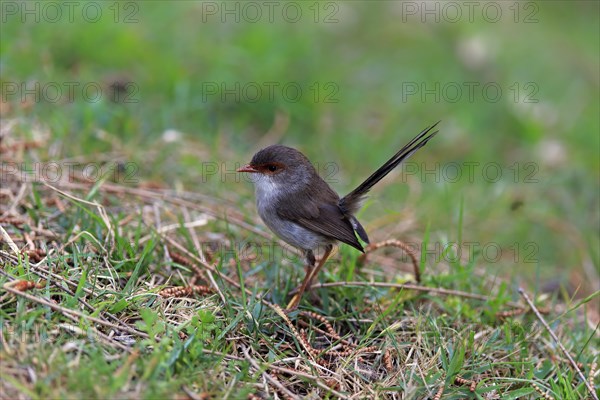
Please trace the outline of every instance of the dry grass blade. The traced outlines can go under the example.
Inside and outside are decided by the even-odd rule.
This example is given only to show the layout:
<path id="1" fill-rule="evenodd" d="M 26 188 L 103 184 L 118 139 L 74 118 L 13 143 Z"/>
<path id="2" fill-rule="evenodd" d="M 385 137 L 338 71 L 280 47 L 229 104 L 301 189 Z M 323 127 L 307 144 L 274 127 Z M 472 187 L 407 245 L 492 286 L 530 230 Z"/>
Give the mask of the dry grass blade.
<path id="1" fill-rule="evenodd" d="M 134 335 L 144 338 L 150 338 L 147 334 L 136 330 L 132 328 L 128 328 L 118 325 L 109 322 L 101 319 L 84 314 L 78 311 L 66 308 L 58 305 L 45 299 L 37 297 L 15 289 L 6 284 L 3 287 L 6 291 L 25 298 L 30 301 L 46 306 L 65 315 L 83 318 L 95 323 L 117 330 L 122 330 Z"/>
<path id="2" fill-rule="evenodd" d="M 271 364 L 265 364 L 261 363 L 263 368 L 287 374 L 292 376 L 296 376 L 307 380 L 329 393 L 330 393 L 340 399 L 348 399 L 348 396 L 332 388 L 324 382 L 322 381 L 322 377 L 317 376 L 304 372 Z M 231 355 L 212 350 L 203 349 L 203 353 L 226 359 L 240 361 L 248 360 L 245 356 L 244 358 Z M 254 360 L 258 364 L 258 361 Z"/>
<path id="3" fill-rule="evenodd" d="M 283 394 L 289 398 L 294 399 L 301 399 L 298 396 L 290 391 L 285 387 L 276 379 L 269 374 L 261 371 L 262 376 L 279 390 Z M 257 362 L 249 355 L 249 351 L 247 347 L 244 347 L 243 352 L 246 359 L 257 371 L 260 371 L 261 369 Z"/>
<path id="4" fill-rule="evenodd" d="M 6 241 L 12 251 L 17 255 L 21 254 L 20 253 L 19 249 L 14 242 L 10 236 L 2 226 L 1 224 L 0 226 L 0 234 L 2 237 L 4 241 Z"/>
<path id="5" fill-rule="evenodd" d="M 113 324 L 107 323 L 107 322 L 63 307 L 52 303 L 44 299 L 41 299 L 18 290 L 9 284 L 5 284 L 3 287 L 6 291 L 25 298 L 29 300 L 49 307 L 62 313 L 66 317 L 77 323 L 79 322 L 76 317 L 81 317 L 93 322 L 103 325 L 108 325 L 116 329 L 121 329 Z M 127 352 L 131 352 L 130 348 L 117 341 L 105 334 L 90 326 L 88 328 L 93 334 L 96 337 L 106 344 L 112 347 L 116 347 Z M 78 327 L 68 326 L 67 329 L 71 332 L 83 335 L 84 333 Z"/>
<path id="6" fill-rule="evenodd" d="M 83 305 L 87 309 L 93 313 L 97 310 L 81 297 L 76 296 L 75 292 L 69 289 L 67 286 L 77 289 L 79 285 L 41 266 L 41 261 L 37 264 L 28 264 L 30 271 L 45 280 L 50 282 L 52 286 L 74 297 L 77 297 L 77 301 Z M 132 328 L 128 325 L 109 312 L 105 310 L 100 313 L 100 318 L 104 319 L 103 315 L 112 320 L 119 325 L 121 330 L 125 331 L 132 334 L 142 333 Z M 81 290 L 87 294 L 92 295 L 93 291 L 86 287 L 82 287 Z M 15 263 L 17 262 L 16 257 L 7 256 L 10 260 L 10 262 Z M 56 250 L 54 249 L 49 252 L 51 255 Z M 37 284 L 39 288 L 41 282 Z M 0 255 L 3 255 L 1 251 Z"/>
<path id="7" fill-rule="evenodd" d="M 271 235 L 242 220 L 238 212 L 232 209 L 224 210 L 220 212 L 210 208 L 201 206 L 193 202 L 178 198 L 170 195 L 172 191 L 162 190 L 150 190 L 142 188 L 134 188 L 121 186 L 105 182 L 102 186 L 102 190 L 115 194 L 127 194 L 136 196 L 147 199 L 158 200 L 163 200 L 172 204 L 197 210 L 218 218 L 226 214 L 229 222 L 254 233 L 267 239 L 272 239 Z M 92 187 L 92 183 L 59 182 L 57 185 L 66 189 L 88 190 Z"/>
<path id="8" fill-rule="evenodd" d="M 595 361 L 591 364 L 590 368 L 589 377 L 589 382 L 590 386 L 594 387 L 595 383 L 595 376 L 597 369 L 597 362 Z"/>
<path id="9" fill-rule="evenodd" d="M 79 198 L 61 190 L 51 185 L 44 181 L 42 181 L 42 184 L 54 191 L 72 200 L 77 202 L 95 207 L 106 228 L 108 233 L 105 240 L 105 243 L 111 243 L 111 249 L 113 244 L 114 238 L 114 233 L 112 224 L 104 206 L 96 202 L 92 202 Z"/>
<path id="10" fill-rule="evenodd" d="M 547 323 L 533 302 L 527 294 L 522 288 L 519 288 L 519 292 L 531 308 L 538 319 L 567 358 L 574 369 L 589 391 L 591 396 L 594 400 L 598 400 L 598 396 L 594 389 L 590 383 L 585 377 L 581 370 L 571 356 L 562 343 Z"/>

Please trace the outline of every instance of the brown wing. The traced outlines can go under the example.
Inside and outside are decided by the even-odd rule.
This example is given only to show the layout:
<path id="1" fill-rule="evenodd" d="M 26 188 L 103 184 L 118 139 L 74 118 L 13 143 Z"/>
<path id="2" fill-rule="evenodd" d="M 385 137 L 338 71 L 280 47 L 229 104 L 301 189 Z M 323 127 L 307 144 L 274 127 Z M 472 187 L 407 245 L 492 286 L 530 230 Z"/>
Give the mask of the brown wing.
<path id="1" fill-rule="evenodd" d="M 288 196 L 287 204 L 277 207 L 278 213 L 281 218 L 292 220 L 305 228 L 320 234 L 326 237 L 340 241 L 350 245 L 363 252 L 363 248 L 357 239 L 352 224 L 343 214 L 338 205 L 339 201 L 339 196 L 331 189 L 327 183 L 321 180 L 319 183 L 314 182 L 311 189 L 300 192 L 294 196 Z M 315 202 L 316 198 L 322 199 L 319 203 Z"/>
<path id="2" fill-rule="evenodd" d="M 345 243 L 363 252 L 363 247 L 357 239 L 352 225 L 348 219 L 344 217 L 340 209 L 337 205 L 323 205 L 319 206 L 319 217 L 310 219 L 301 218 L 296 221 L 306 228 Z"/>

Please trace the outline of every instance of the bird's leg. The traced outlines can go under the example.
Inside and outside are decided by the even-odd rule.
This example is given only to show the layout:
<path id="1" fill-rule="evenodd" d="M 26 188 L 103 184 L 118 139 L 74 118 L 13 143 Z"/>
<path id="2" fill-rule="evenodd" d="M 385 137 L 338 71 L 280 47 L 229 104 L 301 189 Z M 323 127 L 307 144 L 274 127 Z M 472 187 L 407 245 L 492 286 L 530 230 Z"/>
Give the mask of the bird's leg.
<path id="1" fill-rule="evenodd" d="M 314 267 L 315 267 L 316 259 L 313 251 L 311 250 L 306 250 L 304 254 L 305 256 L 305 277 L 311 274 Z M 299 285 L 292 290 L 287 294 L 294 295 L 300 290 L 300 289 L 302 285 Z"/>
<path id="2" fill-rule="evenodd" d="M 312 250 L 306 250 L 305 255 L 306 264 L 305 265 L 305 277 L 303 283 L 299 286 L 294 289 L 289 293 L 293 295 L 291 301 L 287 304 L 286 310 L 292 310 L 296 308 L 301 298 L 303 292 L 305 288 L 306 280 L 310 277 L 315 266 L 316 259 L 314 254 Z"/>
<path id="3" fill-rule="evenodd" d="M 333 245 L 329 244 L 325 246 L 325 251 L 318 264 L 317 267 L 312 269 L 310 279 L 305 289 L 307 289 L 311 286 L 311 282 L 318 276 L 318 274 L 331 254 L 331 253 L 333 249 Z"/>
<path id="4" fill-rule="evenodd" d="M 332 251 L 333 247 L 331 244 L 327 244 L 325 250 L 325 252 L 316 267 L 314 267 L 315 261 L 314 254 L 310 249 L 307 253 L 307 270 L 306 275 L 302 283 L 299 288 L 293 291 L 295 293 L 289 304 L 287 306 L 287 310 L 295 309 L 298 305 L 306 288 L 310 286 L 310 284 L 314 277 L 316 277 L 318 273 L 325 263 Z M 312 260 L 312 266 L 311 263 L 311 258 Z"/>

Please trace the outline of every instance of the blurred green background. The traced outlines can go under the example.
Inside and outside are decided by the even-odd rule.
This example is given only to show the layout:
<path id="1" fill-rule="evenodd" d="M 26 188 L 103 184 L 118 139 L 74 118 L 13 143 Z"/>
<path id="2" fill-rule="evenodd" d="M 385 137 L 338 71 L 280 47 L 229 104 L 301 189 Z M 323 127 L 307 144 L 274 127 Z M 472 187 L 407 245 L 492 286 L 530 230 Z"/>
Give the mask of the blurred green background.
<path id="1" fill-rule="evenodd" d="M 427 228 L 432 246 L 460 242 L 485 252 L 474 259 L 485 272 L 535 284 L 555 279 L 588 292 L 598 285 L 600 209 L 599 1 L 510 2 L 195 2 L 191 1 L 28 3 L 2 1 L 0 45 L 3 125 L 18 120 L 16 132 L 27 139 L 45 138 L 42 161 L 78 158 L 90 161 L 116 158 L 137 164 L 136 180 L 235 201 L 249 217 L 254 217 L 252 186 L 230 173 L 260 147 L 277 142 L 301 148 L 342 195 L 353 188 L 421 129 L 441 119 L 440 135 L 410 160 L 404 175 L 396 174 L 376 188 L 360 218 L 374 240 L 396 237 L 420 243 Z M 438 264 L 433 256 L 427 263 L 434 272 Z M 207 171 L 217 164 L 216 175 Z"/>

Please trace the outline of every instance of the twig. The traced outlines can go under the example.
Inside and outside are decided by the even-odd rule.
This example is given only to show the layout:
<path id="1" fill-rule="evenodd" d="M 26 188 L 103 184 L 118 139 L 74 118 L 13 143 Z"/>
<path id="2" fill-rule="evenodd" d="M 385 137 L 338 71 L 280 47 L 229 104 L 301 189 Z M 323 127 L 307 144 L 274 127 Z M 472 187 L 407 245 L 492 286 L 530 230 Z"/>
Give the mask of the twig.
<path id="1" fill-rule="evenodd" d="M 401 284 L 381 282 L 369 282 L 347 281 L 341 281 L 343 282 L 321 283 L 315 284 L 310 287 L 310 289 L 329 287 L 348 286 L 384 287 L 389 288 L 394 288 L 419 291 L 429 293 L 429 292 L 444 295 L 456 296 L 484 301 L 488 301 L 491 300 L 489 296 L 448 289 L 427 287 L 413 284 Z M 511 302 L 507 302 L 506 305 L 516 308 L 523 308 L 523 306 L 517 303 Z"/>
<path id="2" fill-rule="evenodd" d="M 518 289 L 519 294 L 523 297 L 530 307 L 538 319 L 564 354 L 583 382 L 594 400 L 599 400 L 598 396 L 593 388 L 569 353 L 547 323 L 532 301 L 526 293 L 522 287 Z"/>
<path id="3" fill-rule="evenodd" d="M 413 250 L 404 242 L 400 240 L 394 239 L 384 241 L 380 242 L 369 245 L 365 250 L 364 258 L 365 262 L 367 255 L 371 252 L 379 249 L 383 247 L 396 247 L 401 249 L 408 255 L 411 260 L 413 267 L 416 282 L 421 282 L 421 277 L 420 273 L 419 264 L 417 257 Z"/>

